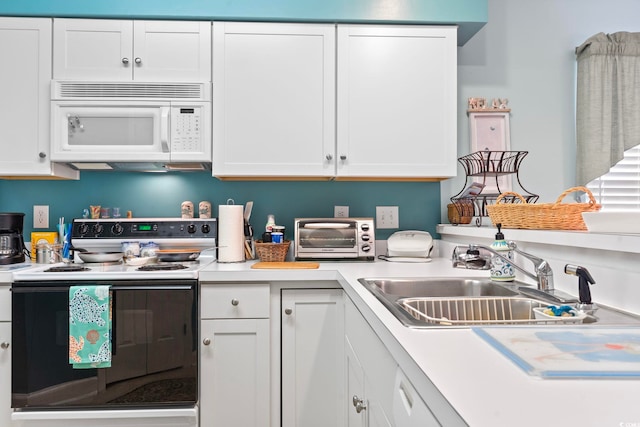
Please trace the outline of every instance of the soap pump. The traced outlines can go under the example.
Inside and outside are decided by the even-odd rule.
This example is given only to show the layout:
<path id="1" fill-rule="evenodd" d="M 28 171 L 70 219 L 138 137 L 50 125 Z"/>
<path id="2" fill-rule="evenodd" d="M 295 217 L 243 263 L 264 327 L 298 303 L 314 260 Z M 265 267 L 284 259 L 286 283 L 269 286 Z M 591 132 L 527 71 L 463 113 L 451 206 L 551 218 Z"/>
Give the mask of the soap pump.
<path id="1" fill-rule="evenodd" d="M 497 281 L 513 281 L 515 278 L 515 271 L 512 264 L 499 256 L 493 255 L 491 259 L 491 266 L 490 275 L 492 280 Z M 499 229 L 495 236 L 495 240 L 490 246 L 493 250 L 501 255 L 508 260 L 513 261 L 513 252 L 506 241 L 504 235 L 501 231 L 502 224 L 499 223 L 495 226 Z"/>

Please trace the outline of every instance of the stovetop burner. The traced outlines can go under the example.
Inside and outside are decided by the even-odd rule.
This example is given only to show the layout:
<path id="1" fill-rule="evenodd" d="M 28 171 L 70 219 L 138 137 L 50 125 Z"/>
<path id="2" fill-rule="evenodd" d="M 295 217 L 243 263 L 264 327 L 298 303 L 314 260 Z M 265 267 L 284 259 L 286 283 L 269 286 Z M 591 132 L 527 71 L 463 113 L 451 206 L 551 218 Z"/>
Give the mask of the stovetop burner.
<path id="1" fill-rule="evenodd" d="M 156 271 L 177 270 L 184 269 L 188 268 L 188 267 L 181 264 L 152 264 L 148 265 L 145 265 L 138 268 L 137 269 L 137 270 L 142 271 Z"/>
<path id="2" fill-rule="evenodd" d="M 80 265 L 65 265 L 61 266 L 54 266 L 43 271 L 46 272 L 71 272 L 84 271 L 91 270 L 88 268 L 84 267 Z"/>

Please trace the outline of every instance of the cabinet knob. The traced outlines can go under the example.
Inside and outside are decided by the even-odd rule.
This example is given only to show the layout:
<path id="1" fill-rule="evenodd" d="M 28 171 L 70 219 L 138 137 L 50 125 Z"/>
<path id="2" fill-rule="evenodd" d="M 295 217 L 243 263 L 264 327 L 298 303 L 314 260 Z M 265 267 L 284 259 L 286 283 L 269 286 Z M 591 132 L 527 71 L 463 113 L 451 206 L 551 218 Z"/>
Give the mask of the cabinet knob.
<path id="1" fill-rule="evenodd" d="M 239 304 L 239 300 L 234 298 L 234 299 L 231 300 L 231 304 L 234 306 L 238 306 Z"/>
<path id="2" fill-rule="evenodd" d="M 326 160 L 331 161 L 333 158 L 334 157 L 330 154 L 327 154 L 326 156 Z"/>
<path id="3" fill-rule="evenodd" d="M 344 155 L 340 155 L 340 159 L 343 161 L 345 161 L 347 158 L 347 156 L 343 154 Z"/>
<path id="4" fill-rule="evenodd" d="M 141 58 L 137 57 L 134 60 L 136 64 L 141 64 L 142 62 Z"/>
<path id="5" fill-rule="evenodd" d="M 39 155 L 40 158 L 42 159 L 46 158 L 47 154 L 44 152 L 40 152 Z"/>
<path id="6" fill-rule="evenodd" d="M 125 57 L 123 58 L 122 59 L 122 63 L 125 65 L 129 64 L 129 59 Z"/>
<path id="7" fill-rule="evenodd" d="M 203 338 L 203 343 L 206 347 L 207 346 L 211 344 L 211 340 L 209 338 L 205 338 L 204 340 Z"/>
<path id="8" fill-rule="evenodd" d="M 0 343 L 0 348 L 4 350 L 8 349 L 10 345 L 11 344 L 7 342 L 4 342 Z"/>
<path id="9" fill-rule="evenodd" d="M 366 404 L 365 404 L 363 399 L 360 398 L 356 395 L 354 395 L 352 399 L 353 406 L 355 407 L 357 413 L 361 413 L 364 410 L 366 410 Z"/>
<path id="10" fill-rule="evenodd" d="M 291 315 L 293 311 L 291 308 L 286 308 L 284 311 L 286 315 Z"/>

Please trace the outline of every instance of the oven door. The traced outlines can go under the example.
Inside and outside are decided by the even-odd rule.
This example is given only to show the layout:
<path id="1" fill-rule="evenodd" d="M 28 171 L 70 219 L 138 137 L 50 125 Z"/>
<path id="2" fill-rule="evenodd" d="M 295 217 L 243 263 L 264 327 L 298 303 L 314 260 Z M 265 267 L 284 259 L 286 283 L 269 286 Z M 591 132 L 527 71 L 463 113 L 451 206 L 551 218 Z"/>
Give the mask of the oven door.
<path id="1" fill-rule="evenodd" d="M 81 409 L 113 409 L 171 407 L 194 407 L 197 401 L 198 356 L 197 351 L 197 280 L 154 280 L 150 281 L 97 281 L 89 283 L 66 281 L 42 282 L 16 282 L 12 287 L 12 407 L 21 410 Z M 110 301 L 112 313 L 111 336 L 112 351 L 111 368 L 74 369 L 69 363 L 69 286 L 83 284 L 111 285 Z"/>
<path id="2" fill-rule="evenodd" d="M 301 258 L 354 258 L 358 256 L 358 236 L 357 223 L 354 221 L 326 220 L 321 222 L 317 221 L 298 221 L 296 228 L 296 257 Z"/>

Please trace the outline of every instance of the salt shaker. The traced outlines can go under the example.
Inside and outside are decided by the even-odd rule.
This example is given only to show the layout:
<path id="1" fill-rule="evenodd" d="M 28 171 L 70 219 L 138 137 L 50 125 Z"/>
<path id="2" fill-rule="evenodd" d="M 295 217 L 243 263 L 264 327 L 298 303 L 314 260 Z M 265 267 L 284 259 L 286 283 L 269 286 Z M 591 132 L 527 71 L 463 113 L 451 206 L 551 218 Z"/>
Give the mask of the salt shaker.
<path id="1" fill-rule="evenodd" d="M 194 206 L 192 202 L 190 201 L 183 201 L 181 205 L 181 215 L 182 219 L 189 219 L 193 218 L 194 214 Z"/>
<path id="2" fill-rule="evenodd" d="M 207 201 L 200 201 L 198 207 L 198 214 L 200 218 L 211 218 L 211 203 Z"/>

